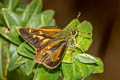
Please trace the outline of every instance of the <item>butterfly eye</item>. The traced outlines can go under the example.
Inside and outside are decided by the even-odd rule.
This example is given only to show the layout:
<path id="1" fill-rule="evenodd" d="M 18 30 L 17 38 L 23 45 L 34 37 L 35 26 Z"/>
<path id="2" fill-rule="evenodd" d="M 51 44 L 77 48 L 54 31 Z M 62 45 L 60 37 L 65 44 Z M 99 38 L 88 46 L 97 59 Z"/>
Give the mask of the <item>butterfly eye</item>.
<path id="1" fill-rule="evenodd" d="M 76 35 L 77 34 L 77 30 L 73 30 L 72 33 L 72 35 Z"/>

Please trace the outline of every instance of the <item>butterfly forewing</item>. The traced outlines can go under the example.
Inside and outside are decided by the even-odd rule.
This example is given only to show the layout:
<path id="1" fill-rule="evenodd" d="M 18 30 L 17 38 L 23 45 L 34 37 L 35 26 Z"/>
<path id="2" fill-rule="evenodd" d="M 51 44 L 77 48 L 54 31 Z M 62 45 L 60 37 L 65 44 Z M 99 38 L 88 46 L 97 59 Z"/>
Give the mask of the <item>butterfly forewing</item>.
<path id="1" fill-rule="evenodd" d="M 28 28 L 21 28 L 20 27 L 19 32 L 23 39 L 27 42 L 36 50 L 40 49 L 42 47 L 46 44 L 52 39 L 56 36 L 57 33 L 61 31 L 61 29 L 45 29 L 41 28 L 43 29 Z"/>

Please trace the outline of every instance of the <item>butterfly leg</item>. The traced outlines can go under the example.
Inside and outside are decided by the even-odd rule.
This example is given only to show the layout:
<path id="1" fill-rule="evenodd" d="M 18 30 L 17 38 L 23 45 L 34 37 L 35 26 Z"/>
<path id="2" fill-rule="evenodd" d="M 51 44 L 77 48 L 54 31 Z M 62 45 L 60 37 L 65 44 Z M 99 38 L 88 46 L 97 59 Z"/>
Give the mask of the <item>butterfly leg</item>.
<path id="1" fill-rule="evenodd" d="M 85 54 L 86 54 L 82 47 L 80 46 L 82 45 L 78 45 L 76 42 L 75 37 L 72 38 L 74 43 L 73 45 L 75 49 L 76 47 L 80 49 L 81 49 L 81 51 Z"/>

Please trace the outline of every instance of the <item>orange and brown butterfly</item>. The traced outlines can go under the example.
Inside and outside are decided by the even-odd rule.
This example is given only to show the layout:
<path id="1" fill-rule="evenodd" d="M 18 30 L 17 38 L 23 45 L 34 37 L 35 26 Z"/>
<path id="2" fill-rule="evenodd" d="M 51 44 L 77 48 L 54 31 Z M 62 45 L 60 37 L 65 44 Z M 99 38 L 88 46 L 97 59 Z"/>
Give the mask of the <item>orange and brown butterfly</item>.
<path id="1" fill-rule="evenodd" d="M 55 68 L 60 64 L 63 57 L 65 51 L 68 46 L 71 42 L 69 42 L 73 40 L 71 40 L 73 35 L 76 35 L 77 31 L 76 26 L 72 26 L 74 27 L 71 29 L 66 29 L 68 28 L 61 30 L 63 29 L 57 29 L 53 27 L 49 27 L 33 28 L 19 28 L 19 32 L 22 38 L 36 50 L 36 55 L 34 57 L 34 61 L 40 64 L 42 64 L 48 68 L 53 69 Z"/>

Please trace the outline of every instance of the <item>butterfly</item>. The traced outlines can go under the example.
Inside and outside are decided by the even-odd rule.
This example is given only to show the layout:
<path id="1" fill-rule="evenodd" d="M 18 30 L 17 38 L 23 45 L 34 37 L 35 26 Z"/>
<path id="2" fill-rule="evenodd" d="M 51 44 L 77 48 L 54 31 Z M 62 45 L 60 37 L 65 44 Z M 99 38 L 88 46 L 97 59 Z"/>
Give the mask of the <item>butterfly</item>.
<path id="1" fill-rule="evenodd" d="M 19 28 L 19 30 L 18 30 L 22 38 L 35 49 L 36 53 L 36 55 L 34 57 L 34 61 L 40 64 L 42 64 L 46 67 L 50 69 L 53 69 L 57 67 L 61 62 L 64 55 L 65 51 L 68 46 L 68 45 L 72 43 L 72 36 L 75 36 L 77 34 L 77 30 L 76 29 L 66 30 L 65 28 L 65 30 L 54 28 L 56 27 L 47 26 L 46 27 L 36 28 Z"/>

